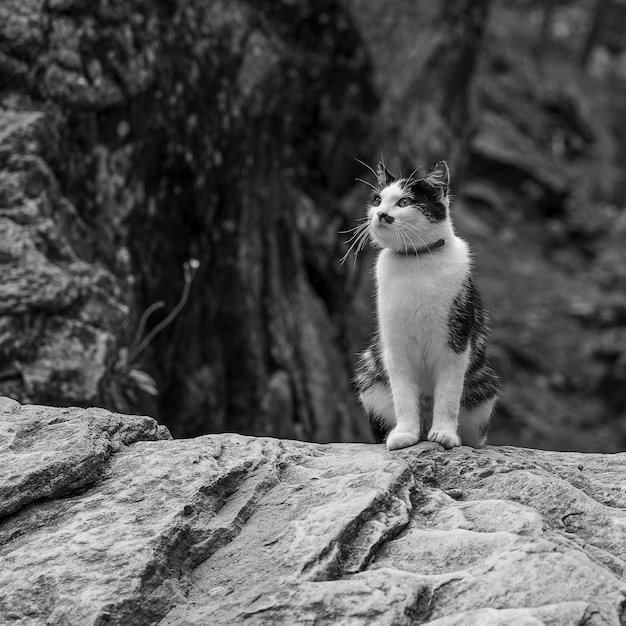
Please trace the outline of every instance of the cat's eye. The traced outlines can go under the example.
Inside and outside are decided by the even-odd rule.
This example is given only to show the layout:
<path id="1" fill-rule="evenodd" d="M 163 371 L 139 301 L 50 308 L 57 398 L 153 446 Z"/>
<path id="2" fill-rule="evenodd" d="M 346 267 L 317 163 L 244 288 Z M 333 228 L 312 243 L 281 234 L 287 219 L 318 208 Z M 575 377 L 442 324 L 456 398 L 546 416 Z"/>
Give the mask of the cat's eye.
<path id="1" fill-rule="evenodd" d="M 407 197 L 403 197 L 397 202 L 397 206 L 401 207 L 405 207 L 410 205 L 412 204 L 412 200 L 411 199 Z"/>
<path id="2" fill-rule="evenodd" d="M 375 196 L 372 202 L 373 206 L 379 206 L 381 203 L 381 197 L 379 196 Z"/>

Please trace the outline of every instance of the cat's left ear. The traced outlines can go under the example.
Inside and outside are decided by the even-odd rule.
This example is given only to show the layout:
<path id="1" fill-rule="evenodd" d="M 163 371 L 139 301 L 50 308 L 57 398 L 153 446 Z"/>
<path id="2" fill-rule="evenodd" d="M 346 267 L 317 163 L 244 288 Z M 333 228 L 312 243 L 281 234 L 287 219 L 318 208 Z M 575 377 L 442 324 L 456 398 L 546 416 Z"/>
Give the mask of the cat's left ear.
<path id="1" fill-rule="evenodd" d="M 445 197 L 448 193 L 450 177 L 449 169 L 446 162 L 442 160 L 435 164 L 430 170 L 424 178 L 424 180 L 432 186 L 438 189 L 442 196 Z"/>
<path id="2" fill-rule="evenodd" d="M 396 179 L 387 169 L 380 161 L 377 166 L 376 172 L 378 185 L 381 189 L 390 184 L 394 182 Z"/>

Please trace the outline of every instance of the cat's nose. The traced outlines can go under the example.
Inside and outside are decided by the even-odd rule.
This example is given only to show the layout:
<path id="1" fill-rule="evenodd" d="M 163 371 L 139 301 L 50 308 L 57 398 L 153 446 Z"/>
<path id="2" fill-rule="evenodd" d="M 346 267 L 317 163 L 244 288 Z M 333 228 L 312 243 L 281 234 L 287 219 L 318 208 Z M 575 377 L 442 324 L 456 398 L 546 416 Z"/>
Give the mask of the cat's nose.
<path id="1" fill-rule="evenodd" d="M 386 223 L 391 224 L 394 220 L 394 218 L 387 213 L 382 211 L 377 212 L 377 216 L 379 220 L 379 222 L 385 221 Z"/>

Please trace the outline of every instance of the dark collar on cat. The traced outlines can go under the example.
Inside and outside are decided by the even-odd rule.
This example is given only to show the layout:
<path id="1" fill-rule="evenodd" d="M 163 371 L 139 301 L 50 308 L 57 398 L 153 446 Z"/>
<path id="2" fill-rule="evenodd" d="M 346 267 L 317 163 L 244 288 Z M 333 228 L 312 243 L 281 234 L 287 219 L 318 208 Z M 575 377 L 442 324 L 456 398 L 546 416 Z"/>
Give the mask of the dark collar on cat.
<path id="1" fill-rule="evenodd" d="M 428 253 L 435 249 L 442 247 L 446 244 L 444 239 L 440 239 L 435 242 L 418 248 L 411 247 L 404 250 L 395 250 L 395 253 L 399 255 L 413 256 L 417 256 L 421 254 Z"/>

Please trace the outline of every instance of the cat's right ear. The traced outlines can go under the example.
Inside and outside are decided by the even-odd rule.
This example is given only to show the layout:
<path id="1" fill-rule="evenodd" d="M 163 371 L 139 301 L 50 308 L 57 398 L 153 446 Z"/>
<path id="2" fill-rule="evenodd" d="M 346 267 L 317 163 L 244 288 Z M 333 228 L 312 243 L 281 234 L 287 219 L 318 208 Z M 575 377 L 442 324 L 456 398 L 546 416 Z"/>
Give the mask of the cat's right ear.
<path id="1" fill-rule="evenodd" d="M 450 178 L 449 169 L 445 161 L 440 161 L 434 165 L 426 175 L 423 180 L 438 190 L 442 197 L 445 197 L 448 193 Z"/>
<path id="2" fill-rule="evenodd" d="M 378 185 L 381 189 L 390 184 L 394 182 L 396 179 L 386 168 L 383 163 L 379 162 L 377 166 L 376 172 Z"/>

